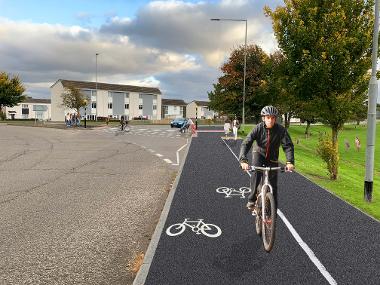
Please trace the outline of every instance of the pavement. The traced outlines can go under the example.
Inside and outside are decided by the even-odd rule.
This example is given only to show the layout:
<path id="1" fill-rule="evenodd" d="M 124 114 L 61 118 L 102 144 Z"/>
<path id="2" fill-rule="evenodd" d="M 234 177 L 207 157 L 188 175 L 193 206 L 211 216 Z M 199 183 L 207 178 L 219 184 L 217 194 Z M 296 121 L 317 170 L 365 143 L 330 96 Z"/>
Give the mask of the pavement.
<path id="1" fill-rule="evenodd" d="M 254 220 L 245 207 L 249 190 L 249 176 L 240 170 L 237 158 L 241 140 L 221 140 L 222 133 L 206 133 L 193 138 L 184 164 L 169 196 L 144 261 L 142 268 L 134 281 L 134 285 L 185 284 L 380 284 L 380 223 L 310 181 L 296 172 L 279 174 L 279 204 L 276 237 L 274 247 L 270 253 L 265 252 L 260 237 L 256 235 Z M 207 224 L 206 228 L 211 230 L 205 234 L 192 227 L 202 225 Z"/>

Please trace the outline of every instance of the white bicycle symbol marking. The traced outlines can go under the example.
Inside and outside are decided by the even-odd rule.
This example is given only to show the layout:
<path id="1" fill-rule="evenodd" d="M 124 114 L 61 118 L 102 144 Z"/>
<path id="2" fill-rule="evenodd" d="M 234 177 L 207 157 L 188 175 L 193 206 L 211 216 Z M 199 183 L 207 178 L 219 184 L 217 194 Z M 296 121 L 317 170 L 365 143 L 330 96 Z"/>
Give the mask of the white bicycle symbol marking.
<path id="1" fill-rule="evenodd" d="M 241 187 L 237 190 L 233 188 L 224 187 L 220 187 L 216 189 L 217 194 L 218 193 L 222 193 L 226 195 L 225 198 L 231 198 L 231 196 L 241 196 L 240 198 L 244 199 L 246 193 L 250 193 L 251 191 L 252 190 L 248 187 Z"/>
<path id="2" fill-rule="evenodd" d="M 193 232 L 197 234 L 201 234 L 201 233 L 206 236 L 211 238 L 215 238 L 221 235 L 222 231 L 219 227 L 213 224 L 207 224 L 203 222 L 203 218 L 196 221 L 191 221 L 186 218 L 184 222 L 180 223 L 174 224 L 168 227 L 166 231 L 166 234 L 170 236 L 176 236 L 181 234 L 185 231 L 186 227 L 187 226 L 191 228 Z"/>

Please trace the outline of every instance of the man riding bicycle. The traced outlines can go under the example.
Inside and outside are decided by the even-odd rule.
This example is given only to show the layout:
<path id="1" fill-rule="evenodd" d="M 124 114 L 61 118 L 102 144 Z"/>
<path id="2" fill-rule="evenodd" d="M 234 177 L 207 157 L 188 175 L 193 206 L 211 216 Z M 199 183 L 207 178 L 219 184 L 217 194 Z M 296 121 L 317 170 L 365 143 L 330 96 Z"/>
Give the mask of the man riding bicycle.
<path id="1" fill-rule="evenodd" d="M 276 122 L 278 115 L 278 110 L 272 106 L 266 106 L 261 110 L 261 114 L 263 122 L 259 123 L 247 136 L 241 146 L 239 159 L 242 170 L 249 170 L 250 168 L 248 162 L 247 155 L 254 141 L 257 143 L 257 149 L 253 149 L 253 158 L 252 163 L 254 166 L 277 167 L 278 163 L 279 149 L 281 144 L 285 153 L 287 161 L 286 164 L 286 170 L 291 172 L 294 168 L 294 146 L 286 128 Z M 255 205 L 257 188 L 260 183 L 262 177 L 262 173 L 256 170 L 253 184 L 254 188 L 248 198 L 247 208 L 252 211 Z M 278 175 L 277 171 L 270 172 L 269 179 L 273 189 L 275 203 L 277 206 L 277 185 Z"/>

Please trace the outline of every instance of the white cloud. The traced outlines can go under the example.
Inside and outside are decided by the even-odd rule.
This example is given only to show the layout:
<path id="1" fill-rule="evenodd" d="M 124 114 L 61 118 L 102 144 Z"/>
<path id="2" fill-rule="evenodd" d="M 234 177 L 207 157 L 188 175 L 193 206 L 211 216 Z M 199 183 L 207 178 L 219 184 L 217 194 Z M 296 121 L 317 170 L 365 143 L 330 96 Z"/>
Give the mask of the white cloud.
<path id="1" fill-rule="evenodd" d="M 133 18 L 111 17 L 99 30 L 88 26 L 68 26 L 49 24 L 11 21 L 0 17 L 0 61 L 2 70 L 14 74 L 19 74 L 27 87 L 27 92 L 37 97 L 49 97 L 49 88 L 58 78 L 95 81 L 95 53 L 101 53 L 98 57 L 98 81 L 113 83 L 142 85 L 159 87 L 166 94 L 172 98 L 177 97 L 186 101 L 207 98 L 207 91 L 212 90 L 212 85 L 220 74 L 219 67 L 228 57 L 232 49 L 244 44 L 245 22 L 211 22 L 210 18 L 243 18 L 248 20 L 248 44 L 258 44 L 267 52 L 272 52 L 277 46 L 273 33 L 270 20 L 263 15 L 263 5 L 269 3 L 272 7 L 283 2 L 279 0 L 223 0 L 218 3 L 172 1 L 153 1 L 141 8 Z M 84 13 L 76 15 L 86 21 L 91 21 L 91 15 Z"/>

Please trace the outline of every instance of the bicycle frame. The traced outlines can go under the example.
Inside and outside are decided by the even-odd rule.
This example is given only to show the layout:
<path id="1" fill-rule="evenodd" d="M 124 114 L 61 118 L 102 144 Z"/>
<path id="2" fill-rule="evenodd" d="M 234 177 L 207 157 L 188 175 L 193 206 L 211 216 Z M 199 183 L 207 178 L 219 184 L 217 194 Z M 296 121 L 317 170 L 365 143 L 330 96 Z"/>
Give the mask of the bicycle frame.
<path id="1" fill-rule="evenodd" d="M 273 193 L 273 188 L 269 182 L 269 171 L 281 169 L 281 167 L 260 167 L 252 166 L 252 170 L 258 171 L 258 170 L 263 172 L 262 182 L 263 180 L 263 182 L 260 190 L 258 194 L 258 197 L 261 196 L 261 211 L 262 221 L 265 222 L 265 201 L 264 197 L 265 197 L 267 192 L 267 188 L 269 188 L 270 193 L 274 194 Z"/>

